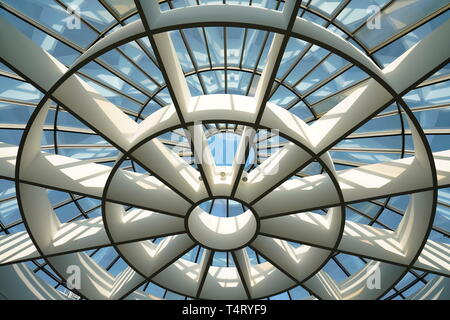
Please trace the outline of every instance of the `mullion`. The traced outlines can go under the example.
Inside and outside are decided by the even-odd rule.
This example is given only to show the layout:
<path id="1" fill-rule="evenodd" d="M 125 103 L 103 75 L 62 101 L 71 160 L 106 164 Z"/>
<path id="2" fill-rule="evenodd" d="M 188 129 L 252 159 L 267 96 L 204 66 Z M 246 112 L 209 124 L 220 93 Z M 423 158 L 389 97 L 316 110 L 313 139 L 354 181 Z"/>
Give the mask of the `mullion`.
<path id="1" fill-rule="evenodd" d="M 88 215 L 92 212 L 102 207 L 101 203 L 100 205 L 94 206 L 94 207 L 90 209 L 85 211 L 85 215 L 81 213 L 77 216 L 76 217 L 69 220 L 68 221 L 68 222 L 72 222 L 77 220 L 78 219 L 82 217 L 85 217 L 87 219 L 91 218 Z"/>
<path id="2" fill-rule="evenodd" d="M 443 202 L 438 200 L 437 202 L 439 206 L 440 205 L 443 206 L 447 208 L 450 208 L 450 204 Z"/>
<path id="3" fill-rule="evenodd" d="M 408 27 L 403 30 L 398 32 L 394 35 L 377 45 L 370 49 L 370 54 L 372 55 L 382 49 L 393 43 L 397 40 L 409 34 L 425 24 L 431 21 L 444 13 L 448 10 L 448 5 L 447 5 L 433 12 L 422 18 L 414 24 Z"/>
<path id="4" fill-rule="evenodd" d="M 350 278 L 351 274 L 340 262 L 337 258 L 336 255 L 332 257 L 332 259 L 345 274 L 348 278 L 349 276 Z"/>
<path id="5" fill-rule="evenodd" d="M 277 0 L 277 4 L 276 5 L 275 10 L 278 10 L 281 4 L 281 0 Z"/>
<path id="6" fill-rule="evenodd" d="M 240 55 L 239 62 L 239 68 L 242 69 L 243 57 L 244 57 L 245 45 L 247 40 L 248 29 L 246 28 L 245 27 L 244 32 L 243 40 L 242 42 Z"/>
<path id="7" fill-rule="evenodd" d="M 10 234 L 9 229 L 10 229 L 19 225 L 23 223 L 24 222 L 20 219 L 16 221 L 9 224 L 5 226 L 6 225 L 2 225 L 4 229 L 3 230 L 6 234 Z"/>
<path id="8" fill-rule="evenodd" d="M 134 40 L 140 48 L 149 59 L 149 60 L 153 62 L 157 68 L 161 70 L 156 58 L 157 57 L 154 57 L 145 45 L 141 39 Z M 160 88 L 164 86 L 166 85 L 163 83 L 159 83 L 155 78 L 156 83 Z"/>
<path id="9" fill-rule="evenodd" d="M 437 17 L 442 14 L 446 11 L 445 6 L 440 9 L 419 20 L 419 21 L 402 31 L 397 33 L 371 49 L 367 48 L 363 43 L 356 38 L 356 33 L 362 29 L 365 25 L 376 17 L 376 14 L 366 21 L 362 23 L 352 32 L 347 31 L 347 29 L 343 27 L 336 23 L 335 25 L 347 34 L 349 34 L 353 40 L 357 42 L 366 52 L 366 53 L 378 66 L 380 65 L 375 59 L 371 57 L 374 53 L 382 49 L 404 36 L 412 32 L 426 23 Z M 396 1 L 391 0 L 391 1 L 387 3 L 380 9 L 380 13 L 382 13 L 391 5 Z M 320 16 L 320 15 L 315 12 L 311 11 L 312 12 Z"/>
<path id="10" fill-rule="evenodd" d="M 73 202 L 73 199 L 69 196 L 70 197 L 57 203 L 53 205 L 53 209 L 57 209 L 62 207 Z M 84 196 L 80 196 L 76 195 L 75 197 L 80 197 L 75 199 L 81 199 L 86 197 Z M 61 191 L 63 192 L 67 192 L 65 193 L 70 194 L 70 192 L 68 191 Z M 48 188 L 50 190 L 54 190 L 49 188 Z"/>
<path id="11" fill-rule="evenodd" d="M 403 295 L 404 292 L 413 286 L 417 283 L 423 278 L 427 275 L 426 274 L 425 272 L 424 274 L 419 277 L 421 278 L 417 278 L 413 280 L 406 285 L 401 289 L 399 289 L 397 293 L 390 296 L 386 298 L 386 300 L 390 300 L 394 298 L 400 294 L 405 300 L 405 298 Z"/>
<path id="12" fill-rule="evenodd" d="M 347 91 L 349 91 L 355 88 L 364 82 L 365 82 L 369 79 L 366 78 L 363 78 L 363 79 L 356 81 L 348 86 L 338 90 L 324 97 L 319 99 L 313 103 L 310 104 L 312 108 L 315 108 L 315 106 L 321 103 L 326 100 L 336 96 L 343 93 Z M 307 95 L 309 95 L 313 93 L 312 91 L 311 93 Z M 297 100 L 296 104 L 298 102 Z M 321 88 L 316 88 L 319 89 Z"/>
<path id="13" fill-rule="evenodd" d="M 254 253 L 255 251 L 255 256 L 258 264 L 261 264 L 261 260 L 259 255 L 255 250 Z"/>
<path id="14" fill-rule="evenodd" d="M 5 202 L 16 199 L 16 195 L 12 195 L 14 196 L 5 197 L 7 198 L 0 199 L 0 203 Z"/>
<path id="15" fill-rule="evenodd" d="M 346 206 L 356 213 L 364 217 L 370 219 L 368 220 L 372 220 L 372 217 L 371 217 L 367 214 L 349 204 L 349 205 Z M 393 231 L 390 227 L 379 221 L 375 221 L 383 227 L 388 230 Z"/>
<path id="16" fill-rule="evenodd" d="M 42 269 L 46 266 L 48 265 L 48 263 L 44 261 L 42 264 L 40 263 L 36 260 L 32 260 L 32 262 L 36 267 L 33 269 L 31 270 L 35 273 Z"/>
<path id="17" fill-rule="evenodd" d="M 165 86 L 161 87 L 152 94 L 142 105 L 139 111 L 135 117 L 136 117 L 136 121 L 139 119 L 143 119 L 142 116 L 143 111 L 144 111 L 148 104 L 152 101 L 156 102 L 159 106 L 161 108 L 165 107 L 164 103 L 159 100 L 157 96 L 166 86 L 164 85 Z"/>
<path id="18" fill-rule="evenodd" d="M 181 36 L 183 42 L 187 51 L 192 64 L 196 73 L 198 74 L 198 65 L 195 57 L 185 35 L 184 30 L 180 29 L 179 32 Z M 198 76 L 199 82 L 201 86 L 204 95 L 207 92 L 202 78 Z M 168 2 L 170 9 L 174 8 L 171 0 Z"/>
<path id="19" fill-rule="evenodd" d="M 402 155 L 402 150 L 400 149 L 386 149 L 362 148 L 360 149 L 356 147 L 341 147 L 343 148 L 337 147 L 334 147 L 330 148 L 330 151 L 344 152 L 348 152 L 369 153 L 381 153 L 398 154 Z M 409 155 L 409 152 L 404 152 L 408 153 Z M 412 154 L 414 154 L 415 153 L 410 153 Z"/>
<path id="20" fill-rule="evenodd" d="M 58 116 L 59 110 L 59 105 L 58 105 L 55 112 L 54 121 L 54 136 L 53 134 L 54 139 L 54 143 L 55 153 L 58 154 L 58 150 L 57 129 Z M 85 218 L 89 218 L 88 217 L 84 211 L 81 206 L 78 202 L 73 193 L 69 193 L 70 197 L 75 204 L 78 209 Z M 85 197 L 82 197 L 78 199 L 81 199 Z"/>
<path id="21" fill-rule="evenodd" d="M 340 7 L 330 16 L 323 14 L 312 8 L 307 5 L 305 6 L 301 5 L 301 8 L 308 12 L 309 12 L 321 18 L 326 21 L 326 29 L 330 25 L 334 26 L 345 34 L 349 38 L 356 42 L 364 51 L 369 57 L 370 53 L 369 49 L 358 39 L 355 36 L 356 31 L 352 32 L 349 31 L 336 20 L 337 16 L 343 11 L 350 1 L 346 0 L 345 2 L 341 2 Z M 365 26 L 365 23 L 361 24 Z"/>
<path id="22" fill-rule="evenodd" d="M 9 71 L 0 70 L 0 76 L 3 77 L 9 78 L 15 80 L 23 81 L 26 82 L 26 80 L 21 77 L 22 76 L 16 74 Z"/>
<path id="23" fill-rule="evenodd" d="M 194 68 L 195 73 L 198 74 L 198 64 L 196 60 L 196 58 L 193 52 L 192 53 L 192 48 L 191 48 L 184 32 L 184 30 L 179 30 L 181 37 L 188 53 L 190 59 Z M 206 90 L 204 82 L 202 77 L 197 76 L 197 77 L 199 80 L 200 85 L 204 95 L 207 91 Z"/>
<path id="24" fill-rule="evenodd" d="M 415 276 L 416 278 L 420 278 L 420 281 L 424 283 L 425 284 L 429 283 L 428 282 L 425 278 L 426 276 L 430 274 L 430 273 L 423 271 L 422 271 L 423 273 L 422 274 L 418 274 L 417 272 L 412 269 L 409 269 L 408 272 L 409 272 Z"/>
<path id="25" fill-rule="evenodd" d="M 57 154 L 59 153 L 58 142 L 58 128 L 57 124 L 58 122 L 58 118 L 60 107 L 61 106 L 57 105 L 55 112 L 54 120 L 53 133 L 54 146 L 55 154 Z"/>
<path id="26" fill-rule="evenodd" d="M 136 68 L 141 72 L 151 81 L 158 87 L 160 87 L 161 86 L 156 79 L 155 79 L 149 74 L 141 67 L 121 49 L 119 48 L 121 47 L 118 47 L 114 49 L 119 52 L 120 56 L 121 55 L 128 61 Z"/>
<path id="27" fill-rule="evenodd" d="M 305 98 L 310 94 L 319 89 L 324 85 L 338 76 L 342 73 L 350 68 L 351 64 L 350 66 L 344 67 L 340 69 L 340 73 L 335 72 L 331 76 L 319 83 L 314 86 L 309 90 L 308 94 L 304 96 L 300 94 L 299 99 L 293 101 L 286 109 L 288 110 L 295 105 L 301 101 L 305 104 L 313 115 L 315 119 L 319 118 L 316 112 L 309 104 Z M 272 92 L 270 98 L 274 94 L 276 90 L 284 81 L 303 58 L 313 45 L 310 43 L 303 49 L 301 54 L 281 78 L 279 84 L 276 84 L 276 86 Z M 333 19 L 337 17 L 342 11 L 348 3 L 350 1 L 347 1 L 340 4 L 341 7 L 335 12 L 331 18 L 326 17 L 327 24 L 326 22 L 325 28 L 328 28 L 332 23 Z M 309 74 L 319 66 L 327 57 L 331 56 L 331 52 L 326 56 L 321 61 L 308 71 L 307 75 L 305 75 L 300 79 L 297 82 L 293 87 L 294 87 Z M 308 8 L 303 8 L 307 11 L 311 10 Z M 302 17 L 305 11 L 303 11 L 300 16 Z M 296 90 L 292 88 L 292 90 Z"/>
<path id="28" fill-rule="evenodd" d="M 0 102 L 4 102 L 13 104 L 18 105 L 20 105 L 32 107 L 35 107 L 39 104 L 36 102 L 32 102 L 21 100 L 16 100 L 12 98 L 10 98 L 0 97 Z M 19 80 L 26 83 L 27 81 L 24 79 L 20 77 L 21 78 L 17 80 Z M 54 104 L 53 104 L 49 106 L 50 109 L 54 109 Z M 50 102 L 53 103 L 53 101 Z"/>
<path id="29" fill-rule="evenodd" d="M 42 264 L 38 263 L 37 260 L 32 260 L 31 262 L 37 267 L 31 270 L 33 273 L 37 274 L 37 272 L 42 271 L 47 275 L 53 279 L 57 284 L 62 286 L 66 288 L 66 287 L 63 283 L 64 280 L 55 276 L 54 274 L 48 271 L 45 267 L 47 266 L 52 269 L 52 267 L 46 262 L 45 262 Z M 55 288 L 57 287 L 56 285 Z"/>
<path id="30" fill-rule="evenodd" d="M 211 202 L 210 207 L 208 211 L 209 214 L 211 214 L 214 206 L 215 199 L 212 199 Z"/>
<path id="31" fill-rule="evenodd" d="M 120 255 L 117 255 L 107 267 L 106 269 L 108 272 L 121 257 L 120 256 Z"/>
<path id="32" fill-rule="evenodd" d="M 301 77 L 293 83 L 292 87 L 296 87 L 296 86 L 313 72 L 325 62 L 327 58 L 328 58 L 334 54 L 331 52 L 329 52 L 326 54 L 312 67 Z"/>
<path id="33" fill-rule="evenodd" d="M 99 248 L 95 248 L 94 251 L 89 254 L 89 257 L 92 257 L 96 254 L 103 248 L 105 247 L 101 247 Z"/>
<path id="34" fill-rule="evenodd" d="M 78 19 L 81 21 L 90 28 L 90 29 L 98 34 L 101 32 L 89 22 L 82 17 L 81 14 L 76 14 L 78 13 L 74 11 L 70 14 L 73 15 Z M 54 1 L 67 11 L 69 10 L 69 7 L 60 0 L 54 0 Z"/>
<path id="35" fill-rule="evenodd" d="M 363 22 L 356 28 L 350 33 L 352 37 L 352 38 L 356 38 L 355 35 L 358 31 L 364 27 L 369 22 L 375 18 L 375 14 L 374 16 L 367 19 Z M 380 7 L 380 14 L 383 12 L 391 5 L 396 1 L 393 0 L 391 0 L 385 4 L 381 9 Z M 367 53 L 369 54 L 369 50 Z M 362 46 L 363 48 L 365 47 L 363 46 Z"/>
<path id="36" fill-rule="evenodd" d="M 369 263 L 368 262 L 368 261 L 365 260 L 367 259 L 359 256 L 357 257 L 365 264 Z M 392 291 L 393 289 L 397 294 L 398 292 L 398 290 L 394 287 L 396 286 L 392 287 Z M 400 294 L 401 295 L 404 300 L 405 298 L 404 296 Z"/>
<path id="37" fill-rule="evenodd" d="M 262 42 L 260 51 L 259 51 L 257 59 L 254 66 L 252 75 L 251 76 L 249 81 L 249 85 L 247 89 L 247 91 L 245 95 L 248 96 L 254 80 L 255 75 L 257 71 L 258 66 L 260 61 L 269 37 L 269 32 L 266 31 L 264 38 Z"/>
<path id="38" fill-rule="evenodd" d="M 2 7 L 7 11 L 29 24 L 41 31 L 53 37 L 62 43 L 77 51 L 82 54 L 87 50 L 83 48 L 63 37 L 57 33 L 43 25 L 31 19 L 27 16 L 18 11 L 13 8 L 7 7 L 6 8 L 2 2 Z M 107 70 L 114 74 L 114 75 L 145 95 L 149 95 L 147 90 L 139 85 L 133 81 L 128 77 L 124 77 L 120 72 L 110 67 L 105 63 L 99 59 L 95 59 L 94 61 Z M 124 95 L 123 91 L 117 93 Z M 111 88 L 111 90 L 116 91 L 115 89 Z M 137 102 L 140 104 L 143 102 Z M 134 100 L 134 98 L 131 99 Z"/>
<path id="39" fill-rule="evenodd" d="M 198 263 L 199 256 L 200 254 L 201 248 L 199 245 L 198 248 L 195 258 L 194 262 L 197 263 Z"/>
<path id="40" fill-rule="evenodd" d="M 379 208 L 377 212 L 368 224 L 370 226 L 371 226 L 376 222 L 382 224 L 378 219 L 386 207 L 387 203 L 390 201 L 391 197 L 389 196 L 388 196 L 383 205 L 379 206 Z"/>
<path id="41" fill-rule="evenodd" d="M 125 25 L 124 20 L 128 19 L 129 17 L 122 19 L 121 18 L 115 11 L 115 10 L 108 5 L 105 0 L 99 0 L 100 4 L 116 19 L 117 23 L 123 26 Z M 137 39 L 136 42 L 141 49 L 148 58 L 160 69 L 160 68 L 155 58 L 148 51 L 145 45 L 143 45 L 141 40 Z M 159 90 L 156 90 L 156 93 L 160 91 L 163 85 L 158 82 L 156 82 L 160 88 Z"/>
<path id="42" fill-rule="evenodd" d="M 206 35 L 205 27 L 202 27 L 202 32 L 203 38 L 205 45 L 208 57 L 208 61 L 211 69 L 213 68 L 212 64 L 211 55 L 208 43 L 208 39 Z M 199 77 L 200 79 L 200 76 Z"/>
<path id="43" fill-rule="evenodd" d="M 108 71 L 144 95 L 149 97 L 154 93 L 149 90 L 133 79 L 121 73 L 122 72 L 115 69 L 102 60 L 98 58 L 92 61 L 96 63 L 107 71 Z M 137 99 L 130 96 L 119 90 L 109 86 L 105 83 L 104 85 L 111 89 L 110 90 L 114 91 L 123 95 L 127 95 L 131 99 L 135 101 L 140 104 L 144 103 Z M 104 83 L 103 81 L 97 80 L 79 70 L 77 73 L 80 73 L 94 81 L 101 83 Z"/>
<path id="44" fill-rule="evenodd" d="M 111 7 L 110 7 L 109 3 L 108 3 L 104 0 L 98 0 L 101 5 L 113 16 L 116 20 L 117 21 L 122 24 L 121 18 L 119 14 Z"/>
<path id="45" fill-rule="evenodd" d="M 314 93 L 330 82 L 337 78 L 350 69 L 355 66 L 350 63 L 335 71 L 329 76 L 326 78 L 321 80 L 321 81 L 314 85 L 309 89 L 302 95 L 303 99 L 307 98 Z M 367 77 L 363 79 L 356 82 L 361 82 L 367 80 Z"/>
<path id="46" fill-rule="evenodd" d="M 9 230 L 5 227 L 1 221 L 0 222 L 0 232 L 5 232 L 5 234 L 10 234 Z"/>
<path id="47" fill-rule="evenodd" d="M 273 92 L 270 97 L 271 98 L 278 87 L 282 84 L 284 84 L 285 80 L 298 64 L 304 57 L 306 55 L 313 45 L 314 44 L 308 43 L 302 50 L 302 51 L 298 56 L 296 59 L 286 71 L 280 78 L 280 80 L 278 84 L 275 84 Z"/>
<path id="48" fill-rule="evenodd" d="M 306 98 L 327 84 L 332 81 L 346 71 L 354 66 L 350 64 L 345 66 L 338 70 L 309 89 L 303 94 L 302 94 L 296 90 L 295 86 L 289 86 L 285 83 L 281 84 L 283 85 L 294 93 L 298 97 L 291 102 L 290 102 L 286 108 L 288 110 L 295 106 L 298 103 L 302 101 L 310 110 L 310 112 L 314 115 L 316 119 L 318 118 L 317 114 L 314 108 L 315 105 L 327 99 L 347 90 L 361 83 L 362 82 L 367 80 L 367 78 L 356 82 L 353 84 L 339 91 L 337 91 L 313 103 L 309 103 Z M 312 68 L 314 69 L 319 66 L 316 65 Z M 303 77 L 299 82 L 304 79 Z"/>
<path id="49" fill-rule="evenodd" d="M 71 198 L 72 198 L 73 201 L 72 201 L 76 206 L 77 208 L 84 217 L 85 218 L 87 219 L 88 217 L 81 206 L 75 198 L 73 193 L 69 193 Z"/>
<path id="50" fill-rule="evenodd" d="M 296 60 L 280 79 L 280 83 L 284 82 L 284 81 L 293 70 L 303 58 L 313 45 L 313 44 L 309 43 L 302 51 L 302 52 Z M 327 21 L 327 22 L 324 28 L 328 28 L 332 23 L 332 20 L 339 15 L 349 2 L 348 0 L 345 1 L 340 4 L 341 7 L 336 10 L 336 11 L 330 19 L 326 18 L 323 19 Z M 300 7 L 307 11 L 311 10 L 307 7 L 308 5 L 309 7 L 310 0 L 306 6 L 304 8 L 301 4 Z M 305 11 L 304 11 L 300 14 L 300 18 L 304 16 Z M 320 60 L 318 64 L 320 64 Z M 318 66 L 316 64 L 316 66 L 314 68 Z"/>
<path id="51" fill-rule="evenodd" d="M 436 78 L 428 79 L 425 80 L 416 86 L 415 88 L 421 88 L 446 82 L 450 80 L 450 75 L 448 74 L 446 75 L 437 76 Z"/>
<path id="52" fill-rule="evenodd" d="M 11 14 L 22 20 L 37 29 L 54 38 L 78 52 L 83 54 L 86 50 L 78 45 L 74 43 L 63 37 L 55 31 L 47 27 L 32 19 L 26 15 L 12 7 L 9 6 L 2 2 L 0 4 L 0 8 L 2 8 Z"/>
<path id="53" fill-rule="evenodd" d="M 91 81 L 96 83 L 96 84 L 105 88 L 111 91 L 136 103 L 136 104 L 143 105 L 144 102 L 136 98 L 131 96 L 124 92 L 111 86 L 100 80 L 98 80 L 91 76 L 81 71 L 76 72 Z M 143 94 L 147 96 L 148 97 L 147 93 L 141 92 Z M 134 89 L 138 90 L 137 88 Z"/>
<path id="54" fill-rule="evenodd" d="M 448 238 L 450 238 L 450 233 L 443 229 L 437 226 L 433 225 L 431 229 L 443 235 Z M 401 210 L 388 204 L 387 204 L 386 208 L 398 214 L 403 217 L 405 213 Z"/>
<path id="55" fill-rule="evenodd" d="M 291 294 L 290 295 L 290 290 L 288 290 L 286 291 L 288 296 L 289 300 L 293 300 Z"/>
<path id="56" fill-rule="evenodd" d="M 227 74 L 228 76 L 227 63 L 227 54 L 228 56 L 227 47 L 227 27 L 223 27 L 224 43 L 223 41 L 224 49 L 224 83 L 225 81 L 224 88 L 225 94 L 227 94 L 228 90 L 228 79 Z"/>

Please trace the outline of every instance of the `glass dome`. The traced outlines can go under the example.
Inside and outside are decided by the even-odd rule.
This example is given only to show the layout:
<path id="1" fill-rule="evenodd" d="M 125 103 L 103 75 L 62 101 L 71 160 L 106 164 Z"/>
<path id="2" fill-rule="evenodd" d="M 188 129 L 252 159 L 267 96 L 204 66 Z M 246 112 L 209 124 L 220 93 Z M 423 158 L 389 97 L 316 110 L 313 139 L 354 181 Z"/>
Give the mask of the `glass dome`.
<path id="1" fill-rule="evenodd" d="M 450 4 L 440 0 L 282 0 L 159 0 L 0 0 L 0 285 L 0 299 L 292 299 L 450 299 L 450 44 Z"/>

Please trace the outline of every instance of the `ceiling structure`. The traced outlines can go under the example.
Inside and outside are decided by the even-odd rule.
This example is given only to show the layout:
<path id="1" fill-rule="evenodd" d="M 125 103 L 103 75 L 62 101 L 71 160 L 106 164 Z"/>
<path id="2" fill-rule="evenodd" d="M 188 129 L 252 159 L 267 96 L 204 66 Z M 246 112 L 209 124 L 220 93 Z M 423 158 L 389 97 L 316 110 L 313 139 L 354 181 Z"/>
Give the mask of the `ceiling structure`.
<path id="1" fill-rule="evenodd" d="M 0 298 L 15 299 L 450 299 L 450 161 L 449 2 L 439 0 L 400 0 L 206 1 L 82 0 L 24 1 L 0 0 Z M 79 284 L 74 288 L 71 284 L 74 267 L 79 273 Z"/>

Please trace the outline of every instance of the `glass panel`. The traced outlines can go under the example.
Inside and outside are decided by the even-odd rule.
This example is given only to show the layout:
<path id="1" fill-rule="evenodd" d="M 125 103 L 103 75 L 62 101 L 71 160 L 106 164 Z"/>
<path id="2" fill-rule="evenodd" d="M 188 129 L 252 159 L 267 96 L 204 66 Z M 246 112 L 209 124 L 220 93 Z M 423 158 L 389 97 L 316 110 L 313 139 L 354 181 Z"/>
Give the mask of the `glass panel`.
<path id="1" fill-rule="evenodd" d="M 414 107 L 434 105 L 445 104 L 450 102 L 450 81 L 440 83 L 420 88 L 413 90 L 405 95 L 403 98 L 409 107 L 415 108 Z"/>
<path id="2" fill-rule="evenodd" d="M 106 0 L 107 3 L 121 16 L 123 16 L 131 12 L 136 10 L 135 4 L 133 0 Z"/>
<path id="3" fill-rule="evenodd" d="M 384 209 L 382 213 L 378 219 L 376 220 L 387 226 L 393 230 L 397 229 L 398 226 L 401 220 L 402 216 L 388 209 Z"/>
<path id="4" fill-rule="evenodd" d="M 324 26 L 327 24 L 327 20 L 324 19 L 315 14 L 312 13 L 306 10 L 302 17 L 305 19 L 306 19 L 319 25 Z"/>
<path id="5" fill-rule="evenodd" d="M 243 60 L 243 66 L 251 69 L 255 68 L 259 54 L 263 45 L 264 45 L 264 40 L 267 34 L 267 32 L 257 30 L 253 29 L 247 29 L 247 37 L 246 42 L 244 47 Z"/>
<path id="6" fill-rule="evenodd" d="M 240 61 L 241 54 L 244 35 L 244 30 L 241 28 L 231 28 L 231 27 L 226 29 L 227 37 L 227 64 L 231 66 L 238 66 Z"/>
<path id="7" fill-rule="evenodd" d="M 196 61 L 197 67 L 201 68 L 205 67 L 209 67 L 209 59 L 206 46 L 205 39 L 203 35 L 203 32 L 201 28 L 191 28 L 186 30 L 185 28 L 184 33 L 188 41 L 187 41 L 194 56 Z"/>
<path id="8" fill-rule="evenodd" d="M 404 36 L 386 46 L 373 54 L 373 56 L 382 66 L 386 66 L 418 42 L 429 34 L 434 30 L 440 26 L 450 18 L 450 11 L 446 11 L 446 12 L 429 21 L 418 28 L 410 32 Z"/>
<path id="9" fill-rule="evenodd" d="M 349 31 L 353 32 L 355 29 L 374 15 L 375 11 L 371 10 L 371 6 L 378 6 L 380 9 L 390 1 L 388 0 L 352 0 L 342 11 L 337 17 L 336 20 L 345 26 Z"/>
<path id="10" fill-rule="evenodd" d="M 0 202 L 0 222 L 5 226 L 6 226 L 15 222 L 21 220 L 21 217 L 19 209 L 17 204 L 17 200 L 14 200 L 16 199 L 8 201 Z"/>
<path id="11" fill-rule="evenodd" d="M 0 98 L 22 101 L 38 103 L 42 97 L 42 93 L 34 87 L 28 83 L 22 81 L 9 78 L 5 77 L 0 77 Z"/>
<path id="12" fill-rule="evenodd" d="M 356 256 L 354 256 L 346 254 L 339 254 L 336 258 L 350 274 L 354 274 L 360 270 L 366 265 L 362 259 Z"/>
<path id="13" fill-rule="evenodd" d="M 211 57 L 211 61 L 213 66 L 224 66 L 224 36 L 223 27 L 209 27 L 205 28 L 206 36 Z"/>
<path id="14" fill-rule="evenodd" d="M 139 84 L 144 87 L 151 92 L 154 92 L 158 87 L 150 78 L 141 71 L 132 63 L 121 54 L 117 51 L 113 50 L 106 53 L 99 58 L 108 64 L 110 66 L 124 75 L 132 79 L 134 82 Z"/>
<path id="15" fill-rule="evenodd" d="M 63 3 L 74 11 L 78 14 L 89 23 L 91 24 L 100 31 L 105 29 L 112 24 L 115 20 L 113 16 L 97 1 L 87 0 L 62 0 Z"/>
<path id="16" fill-rule="evenodd" d="M 417 22 L 421 19 L 434 12 L 445 5 L 445 1 L 437 0 L 429 0 L 425 1 L 419 0 L 399 0 L 397 1 L 393 1 L 391 5 L 386 8 L 380 15 L 380 28 L 373 28 L 371 24 L 366 25 L 356 33 L 357 38 L 364 43 L 367 47 L 372 48 L 378 45 L 386 40 Z M 408 11 L 408 15 L 404 13 Z"/>
<path id="17" fill-rule="evenodd" d="M 336 55 L 332 54 L 325 60 L 311 73 L 296 86 L 296 89 L 300 91 L 302 94 L 309 89 L 320 82 L 333 75 L 333 73 L 348 64 L 346 60 Z"/>
<path id="18" fill-rule="evenodd" d="M 323 58 L 324 58 L 328 51 L 320 47 L 313 45 L 306 54 L 296 66 L 285 80 L 291 85 L 293 85 L 301 78 L 312 68 Z"/>
<path id="19" fill-rule="evenodd" d="M 290 38 L 287 45 L 280 63 L 280 66 L 277 73 L 277 77 L 279 78 L 284 75 L 301 54 L 305 48 L 307 44 L 306 42 L 298 39 L 292 38 Z"/>
<path id="20" fill-rule="evenodd" d="M 318 9 L 328 15 L 331 15 L 341 2 L 341 0 L 312 0 L 309 5 L 310 7 Z"/>
<path id="21" fill-rule="evenodd" d="M 296 95 L 290 90 L 284 86 L 280 86 L 273 95 L 269 101 L 277 105 L 285 108 L 292 102 L 296 99 Z"/>
<path id="22" fill-rule="evenodd" d="M 329 260 L 325 266 L 324 265 L 323 270 L 327 272 L 331 277 L 331 278 L 337 282 L 340 282 L 346 279 L 347 277 L 345 273 L 342 270 L 336 263 L 335 261 L 331 260 Z"/>
<path id="23" fill-rule="evenodd" d="M 355 83 L 360 81 L 367 77 L 367 74 L 358 68 L 356 67 L 352 67 L 334 79 L 322 86 L 317 90 L 312 93 L 306 100 L 310 103 L 314 103 L 326 97 L 350 86 Z M 302 86 L 308 88 L 307 78 Z M 315 80 L 313 75 L 311 75 L 310 82 L 319 81 Z M 342 97 L 348 96 L 352 92 L 349 92 Z"/>
<path id="24" fill-rule="evenodd" d="M 3 2 L 18 10 L 34 20 L 78 45 L 85 48 L 97 37 L 96 33 L 79 19 L 60 5 L 55 2 L 51 2 L 44 0 L 24 0 L 20 1 L 12 0 L 5 0 Z"/>
<path id="25" fill-rule="evenodd" d="M 1 123 L 18 124 L 26 124 L 34 109 L 33 107 L 2 102 L 0 102 L 0 115 Z"/>
<path id="26" fill-rule="evenodd" d="M 435 109 L 418 112 L 414 113 L 420 124 L 424 129 L 447 129 L 450 122 L 450 106 L 445 108 Z"/>

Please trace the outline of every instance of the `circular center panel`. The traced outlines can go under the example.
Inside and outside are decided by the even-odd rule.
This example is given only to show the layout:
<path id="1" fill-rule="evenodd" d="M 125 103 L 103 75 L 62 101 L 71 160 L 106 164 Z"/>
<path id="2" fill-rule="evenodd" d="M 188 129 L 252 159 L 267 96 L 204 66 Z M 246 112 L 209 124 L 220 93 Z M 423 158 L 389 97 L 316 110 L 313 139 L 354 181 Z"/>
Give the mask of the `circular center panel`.
<path id="1" fill-rule="evenodd" d="M 207 248 L 218 251 L 226 251 L 233 250 L 244 247 L 255 238 L 258 230 L 258 222 L 253 211 L 240 202 L 235 200 L 223 199 L 216 199 L 205 201 L 192 208 L 186 219 L 186 224 L 188 232 L 195 241 Z"/>

